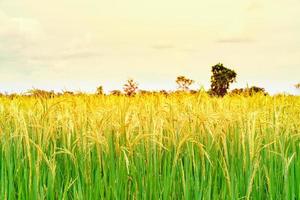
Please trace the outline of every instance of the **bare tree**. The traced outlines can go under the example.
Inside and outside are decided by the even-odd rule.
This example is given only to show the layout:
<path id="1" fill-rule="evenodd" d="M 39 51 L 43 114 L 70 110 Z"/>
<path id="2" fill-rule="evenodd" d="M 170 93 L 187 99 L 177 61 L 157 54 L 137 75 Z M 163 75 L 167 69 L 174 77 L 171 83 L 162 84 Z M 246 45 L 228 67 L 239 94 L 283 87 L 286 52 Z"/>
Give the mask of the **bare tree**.
<path id="1" fill-rule="evenodd" d="M 188 78 L 187 78 L 184 76 L 178 76 L 176 80 L 177 85 L 178 83 L 178 87 L 180 90 L 187 91 L 188 91 L 191 84 L 192 85 L 194 82 L 194 80 L 192 80 Z"/>
<path id="2" fill-rule="evenodd" d="M 127 80 L 127 82 L 128 83 L 124 84 L 123 90 L 124 88 L 124 93 L 128 96 L 134 96 L 136 93 L 138 88 L 138 84 L 132 79 Z"/>

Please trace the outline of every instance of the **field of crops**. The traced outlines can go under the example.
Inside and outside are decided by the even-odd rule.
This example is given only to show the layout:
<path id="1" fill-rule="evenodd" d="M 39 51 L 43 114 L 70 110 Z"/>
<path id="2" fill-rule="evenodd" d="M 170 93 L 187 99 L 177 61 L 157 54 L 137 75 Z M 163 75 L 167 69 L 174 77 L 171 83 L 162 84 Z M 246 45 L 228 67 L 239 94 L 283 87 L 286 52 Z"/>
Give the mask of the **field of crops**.
<path id="1" fill-rule="evenodd" d="M 202 92 L 197 94 L 149 95 L 138 95 L 134 97 L 83 95 L 75 96 L 67 95 L 46 99 L 30 97 L 0 98 L 0 199 L 275 199 L 300 199 L 300 97 L 286 96 L 273 96 L 256 95 L 251 97 L 237 96 L 227 96 L 223 98 L 213 98 Z"/>

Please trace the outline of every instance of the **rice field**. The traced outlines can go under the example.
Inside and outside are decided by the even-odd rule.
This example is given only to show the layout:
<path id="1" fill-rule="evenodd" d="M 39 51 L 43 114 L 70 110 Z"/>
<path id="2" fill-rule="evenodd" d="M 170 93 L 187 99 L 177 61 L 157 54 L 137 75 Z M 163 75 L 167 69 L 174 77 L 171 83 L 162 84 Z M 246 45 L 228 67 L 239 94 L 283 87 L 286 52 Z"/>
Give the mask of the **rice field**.
<path id="1" fill-rule="evenodd" d="M 0 97 L 0 199 L 145 199 L 296 199 L 300 199 L 300 97 L 292 96 L 273 96 L 256 95 L 251 97 L 237 96 L 227 96 L 223 98 L 210 97 L 204 91 L 196 94 L 175 94 L 168 96 L 158 94 L 150 95 L 138 95 L 134 97 L 82 95 L 73 96 L 65 95 L 47 99 L 21 96 L 13 98 Z"/>

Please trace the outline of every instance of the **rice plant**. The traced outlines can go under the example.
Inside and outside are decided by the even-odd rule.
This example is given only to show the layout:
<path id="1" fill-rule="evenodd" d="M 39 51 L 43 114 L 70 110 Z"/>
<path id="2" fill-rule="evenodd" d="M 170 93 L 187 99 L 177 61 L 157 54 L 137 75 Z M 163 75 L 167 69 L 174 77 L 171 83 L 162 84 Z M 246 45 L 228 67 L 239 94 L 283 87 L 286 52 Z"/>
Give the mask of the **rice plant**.
<path id="1" fill-rule="evenodd" d="M 280 96 L 274 97 L 261 94 L 250 96 L 227 96 L 223 98 L 211 97 L 202 91 L 195 94 L 181 93 L 168 94 L 156 93 L 148 95 L 137 94 L 133 97 L 122 95 L 64 95 L 48 98 L 19 96 L 12 98 L 0 97 L 0 199 L 275 199 L 300 199 L 300 97 L 292 96 Z"/>

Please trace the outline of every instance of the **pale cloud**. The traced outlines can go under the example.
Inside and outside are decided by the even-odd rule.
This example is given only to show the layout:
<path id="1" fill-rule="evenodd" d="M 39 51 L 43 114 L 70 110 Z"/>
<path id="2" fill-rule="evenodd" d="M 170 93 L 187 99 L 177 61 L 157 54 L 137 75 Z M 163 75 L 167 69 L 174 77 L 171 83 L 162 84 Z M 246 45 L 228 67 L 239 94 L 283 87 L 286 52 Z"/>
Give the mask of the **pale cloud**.
<path id="1" fill-rule="evenodd" d="M 250 38 L 222 38 L 224 39 L 220 39 L 215 42 L 219 43 L 249 43 L 254 42 L 254 40 Z"/>
<path id="2" fill-rule="evenodd" d="M 152 48 L 158 50 L 166 50 L 175 49 L 176 47 L 174 45 L 170 44 L 161 44 L 159 45 L 153 45 Z"/>

